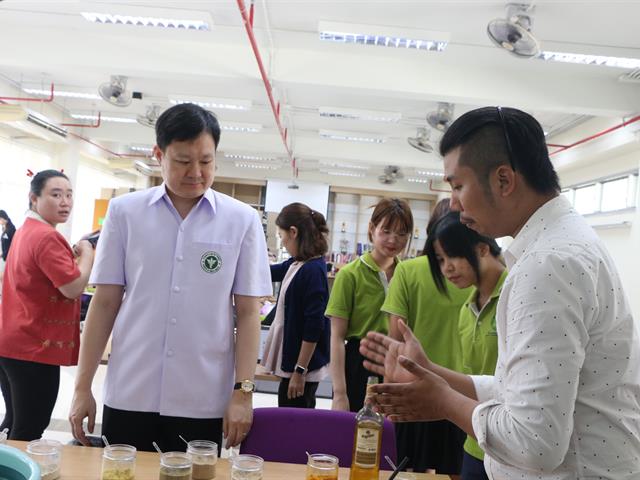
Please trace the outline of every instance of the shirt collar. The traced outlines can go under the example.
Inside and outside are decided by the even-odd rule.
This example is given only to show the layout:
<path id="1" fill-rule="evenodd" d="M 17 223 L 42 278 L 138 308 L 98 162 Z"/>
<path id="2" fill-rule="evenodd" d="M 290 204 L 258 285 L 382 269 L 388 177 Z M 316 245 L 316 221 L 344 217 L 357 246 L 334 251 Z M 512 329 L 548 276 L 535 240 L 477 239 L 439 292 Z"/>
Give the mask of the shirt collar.
<path id="1" fill-rule="evenodd" d="M 505 260 L 507 264 L 507 268 L 511 269 L 513 266 L 525 252 L 528 246 L 535 241 L 546 228 L 557 220 L 562 216 L 574 210 L 569 201 L 562 195 L 558 195 L 545 203 L 530 217 L 504 253 Z"/>
<path id="2" fill-rule="evenodd" d="M 373 271 L 376 272 L 380 272 L 381 270 L 380 268 L 373 258 L 370 251 L 363 254 L 363 255 L 359 257 L 360 261 Z M 397 257 L 393 260 L 396 265 L 399 263 L 399 259 Z"/>
<path id="3" fill-rule="evenodd" d="M 168 195 L 165 182 L 164 182 L 159 186 L 157 187 L 151 196 L 148 205 L 150 206 L 157 202 L 162 198 L 166 198 L 167 201 L 171 203 L 171 201 Z M 213 213 L 216 213 L 216 204 L 215 197 L 213 189 L 209 188 L 204 194 L 203 196 L 196 205 L 196 207 L 200 205 L 205 200 L 210 206 Z"/>
<path id="4" fill-rule="evenodd" d="M 508 275 L 508 271 L 506 268 L 501 274 L 490 296 L 490 300 L 487 304 L 494 299 L 499 298 L 503 285 Z M 475 308 L 475 302 L 478 292 L 477 287 L 474 287 L 472 292 L 468 298 L 465 304 L 466 307 L 472 309 L 477 316 L 480 312 L 476 312 L 477 308 Z"/>
<path id="5" fill-rule="evenodd" d="M 33 210 L 29 209 L 26 214 L 26 218 L 30 218 L 39 221 L 48 225 L 50 226 L 52 225 L 43 218 L 43 217 Z"/>

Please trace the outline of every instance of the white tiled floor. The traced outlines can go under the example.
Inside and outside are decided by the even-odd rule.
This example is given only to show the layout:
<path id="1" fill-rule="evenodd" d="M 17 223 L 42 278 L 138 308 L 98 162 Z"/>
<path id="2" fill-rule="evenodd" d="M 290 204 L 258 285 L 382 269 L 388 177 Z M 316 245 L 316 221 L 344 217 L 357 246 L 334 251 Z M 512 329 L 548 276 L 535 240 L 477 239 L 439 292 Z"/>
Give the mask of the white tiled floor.
<path id="1" fill-rule="evenodd" d="M 61 371 L 60 386 L 58 397 L 52 416 L 52 421 L 42 437 L 59 440 L 64 443 L 71 441 L 72 439 L 67 418 L 72 399 L 74 382 L 76 367 L 62 367 Z M 106 372 L 106 366 L 101 365 L 98 369 L 93 382 L 93 391 L 97 404 L 97 412 L 96 419 L 97 429 L 102 420 L 102 388 Z M 254 396 L 254 408 L 265 407 L 277 407 L 277 395 L 273 394 L 257 393 Z M 318 398 L 316 408 L 328 409 L 331 408 L 331 399 Z M 5 406 L 0 395 L 0 414 L 4 415 L 5 411 Z M 99 435 L 99 431 L 93 433 Z"/>

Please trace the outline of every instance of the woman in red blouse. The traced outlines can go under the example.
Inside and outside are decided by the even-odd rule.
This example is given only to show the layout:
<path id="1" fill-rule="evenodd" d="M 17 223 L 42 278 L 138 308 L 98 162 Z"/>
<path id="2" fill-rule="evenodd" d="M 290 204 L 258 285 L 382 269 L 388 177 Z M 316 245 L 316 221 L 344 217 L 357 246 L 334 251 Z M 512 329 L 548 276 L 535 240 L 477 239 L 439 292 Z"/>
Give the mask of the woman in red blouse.
<path id="1" fill-rule="evenodd" d="M 94 254 L 92 245 L 86 240 L 80 241 L 75 247 L 76 256 L 64 237 L 56 229 L 56 225 L 68 221 L 73 205 L 73 192 L 68 177 L 59 171 L 44 170 L 33 177 L 29 195 L 30 209 L 23 226 L 18 229 L 13 240 L 4 275 L 0 321 L 0 382 L 7 412 L 0 429 L 9 428 L 9 439 L 30 440 L 40 438 L 48 424 L 56 401 L 59 385 L 60 365 L 77 365 L 79 346 L 80 297 L 88 281 Z"/>

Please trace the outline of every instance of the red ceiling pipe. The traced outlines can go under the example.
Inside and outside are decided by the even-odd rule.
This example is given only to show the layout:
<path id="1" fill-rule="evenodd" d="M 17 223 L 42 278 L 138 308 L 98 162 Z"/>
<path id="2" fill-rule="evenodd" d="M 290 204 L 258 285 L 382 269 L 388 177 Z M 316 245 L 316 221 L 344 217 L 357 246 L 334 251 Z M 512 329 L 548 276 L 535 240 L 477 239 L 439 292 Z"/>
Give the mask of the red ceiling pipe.
<path id="1" fill-rule="evenodd" d="M 249 16 L 250 24 L 253 29 L 254 17 L 254 1 L 252 0 L 251 2 Z"/>
<path id="2" fill-rule="evenodd" d="M 48 103 L 52 102 L 54 99 L 54 83 L 51 83 L 50 91 L 50 95 L 49 98 L 41 99 L 29 97 L 28 98 L 14 97 L 0 97 L 0 101 L 1 100 L 24 101 Z"/>
<path id="3" fill-rule="evenodd" d="M 86 124 L 62 123 L 61 126 L 73 127 L 92 128 L 99 128 L 101 124 L 101 112 L 99 112 L 98 115 L 97 122 L 94 124 Z"/>
<path id="4" fill-rule="evenodd" d="M 289 159 L 293 162 L 293 155 L 287 143 L 286 134 L 279 117 L 278 110 L 279 110 L 274 99 L 272 88 L 262 61 L 255 37 L 253 33 L 253 29 L 244 4 L 244 0 L 237 0 L 238 5 L 248 37 L 256 59 L 258 66 L 266 91 L 273 114 L 282 140 Z"/>
<path id="5" fill-rule="evenodd" d="M 551 157 L 556 154 L 582 144 L 590 141 L 612 132 L 619 129 L 627 126 L 640 120 L 640 114 L 626 121 L 590 136 L 584 138 L 580 140 L 569 145 L 562 146 L 550 154 Z"/>
<path id="6" fill-rule="evenodd" d="M 123 154 L 115 152 L 99 144 L 92 141 L 87 138 L 69 131 L 68 134 L 76 138 L 84 141 L 112 155 L 119 158 L 150 158 L 152 155 L 140 154 Z"/>

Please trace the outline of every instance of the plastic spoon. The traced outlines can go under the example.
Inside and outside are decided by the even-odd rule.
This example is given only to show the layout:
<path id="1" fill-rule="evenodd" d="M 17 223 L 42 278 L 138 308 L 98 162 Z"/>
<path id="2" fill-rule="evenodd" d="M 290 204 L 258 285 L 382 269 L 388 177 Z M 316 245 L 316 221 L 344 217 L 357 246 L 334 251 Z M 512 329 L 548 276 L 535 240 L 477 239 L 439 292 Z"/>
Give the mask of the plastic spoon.
<path id="1" fill-rule="evenodd" d="M 155 450 L 161 455 L 163 454 L 163 453 L 156 442 L 154 441 L 153 440 L 152 444 Z"/>
<path id="2" fill-rule="evenodd" d="M 178 435 L 181 440 L 182 440 L 188 447 L 189 443 L 182 435 Z"/>
<path id="3" fill-rule="evenodd" d="M 102 435 L 101 437 L 103 442 L 106 447 L 109 447 L 110 445 L 105 435 Z"/>

